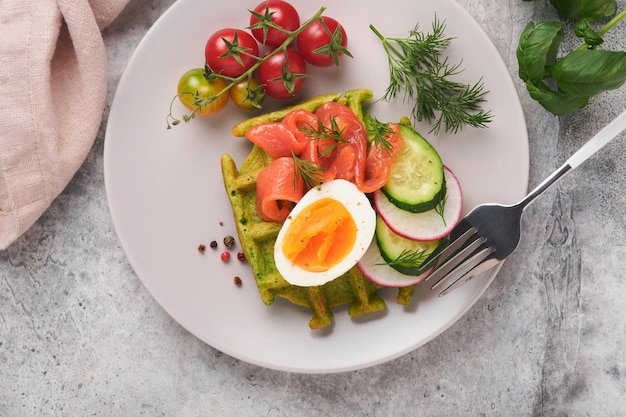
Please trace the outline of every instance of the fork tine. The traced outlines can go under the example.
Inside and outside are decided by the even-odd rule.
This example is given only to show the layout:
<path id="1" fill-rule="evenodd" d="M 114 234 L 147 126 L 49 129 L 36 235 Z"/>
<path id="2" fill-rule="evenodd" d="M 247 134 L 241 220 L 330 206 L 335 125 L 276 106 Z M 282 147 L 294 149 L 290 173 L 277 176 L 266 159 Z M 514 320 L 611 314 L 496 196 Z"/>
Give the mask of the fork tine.
<path id="1" fill-rule="evenodd" d="M 450 253 L 446 254 L 449 259 L 444 258 L 444 262 L 436 268 L 434 272 L 427 277 L 426 277 L 425 281 L 431 280 L 435 280 L 436 284 L 467 258 L 478 249 L 487 240 L 483 237 L 479 237 L 467 244 L 470 237 L 475 236 L 472 232 L 465 240 L 457 245 L 457 241 L 454 241 L 450 246 L 455 245 L 457 249 L 450 251 L 453 253 L 460 248 L 462 248 L 451 257 Z M 465 233 L 469 233 L 471 230 Z"/>
<path id="2" fill-rule="evenodd" d="M 456 265 L 460 262 L 456 262 L 454 269 L 454 267 L 450 269 L 446 268 L 448 270 L 447 274 L 442 276 L 432 285 L 431 289 L 434 289 L 448 278 L 453 276 L 457 277 L 454 279 L 457 280 L 467 273 L 472 269 L 482 262 L 496 250 L 493 246 L 489 246 L 480 250 L 468 258 L 465 256 L 461 258 L 464 261 L 457 266 Z M 472 243 L 471 245 L 464 249 L 464 251 L 472 246 L 476 242 L 484 243 L 485 239 L 481 238 Z M 451 260 L 457 260 L 458 256 L 454 256 Z"/>
<path id="3" fill-rule="evenodd" d="M 441 262 L 445 261 L 452 255 L 457 251 L 462 248 L 465 244 L 477 231 L 476 227 L 472 226 L 457 238 L 453 241 L 445 248 L 441 252 L 437 258 Z"/>
<path id="4" fill-rule="evenodd" d="M 450 257 L 464 245 L 466 241 L 470 239 L 477 230 L 477 228 L 460 223 L 452 234 L 458 230 L 458 234 L 465 227 L 469 227 L 469 229 L 465 230 L 461 235 L 454 239 L 439 252 L 433 254 L 422 264 L 420 268 L 425 271 L 436 265 L 440 266 Z"/>
<path id="5" fill-rule="evenodd" d="M 477 265 L 468 272 L 463 275 L 443 290 L 439 295 L 440 297 L 445 295 L 451 292 L 457 288 L 464 284 L 471 279 L 489 270 L 498 265 L 502 261 L 495 258 L 487 258 L 482 262 Z"/>

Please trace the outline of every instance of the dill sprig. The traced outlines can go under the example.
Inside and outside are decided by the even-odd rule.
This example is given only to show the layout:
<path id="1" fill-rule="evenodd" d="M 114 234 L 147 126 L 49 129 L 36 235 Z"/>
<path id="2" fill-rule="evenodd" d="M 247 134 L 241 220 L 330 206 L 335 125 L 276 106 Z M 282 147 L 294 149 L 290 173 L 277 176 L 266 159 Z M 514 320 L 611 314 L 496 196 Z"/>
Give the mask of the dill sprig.
<path id="1" fill-rule="evenodd" d="M 442 198 L 440 200 L 435 208 L 435 212 L 440 216 L 444 224 L 445 225 L 446 225 L 445 214 L 445 206 L 448 196 L 446 192 L 446 195 Z"/>
<path id="2" fill-rule="evenodd" d="M 346 143 L 347 141 L 343 136 L 346 127 L 340 128 L 336 118 L 331 116 L 328 126 L 318 119 L 317 126 L 313 126 L 309 123 L 299 128 L 298 130 L 304 133 L 306 137 L 312 140 L 329 139 L 334 140 L 334 144 L 327 146 L 319 152 L 323 158 L 324 157 L 329 156 L 338 145 L 342 143 Z"/>
<path id="3" fill-rule="evenodd" d="M 310 161 L 299 158 L 292 151 L 292 156 L 294 163 L 294 189 L 296 189 L 298 179 L 302 179 L 307 189 L 318 188 L 323 180 L 323 173 L 324 169 Z"/>
<path id="4" fill-rule="evenodd" d="M 486 93 L 482 79 L 472 85 L 451 80 L 462 71 L 461 63 L 452 65 L 442 55 L 453 39 L 445 35 L 445 23 L 434 17 L 431 34 L 422 32 L 417 24 L 407 38 L 385 37 L 373 25 L 369 26 L 381 41 L 388 58 L 390 77 L 390 83 L 382 99 L 388 102 L 403 92 L 405 102 L 413 102 L 412 117 L 417 121 L 426 120 L 432 124 L 431 133 L 438 134 L 442 128 L 448 132 L 457 133 L 463 126 L 484 127 L 492 118 L 491 113 L 480 108 Z"/>
<path id="5" fill-rule="evenodd" d="M 298 128 L 299 131 L 304 133 L 306 137 L 313 140 L 317 140 L 325 138 L 329 138 L 338 141 L 345 141 L 343 137 L 343 133 L 346 127 L 340 128 L 335 117 L 331 117 L 329 121 L 329 126 L 327 126 L 319 119 L 316 126 L 314 126 L 310 123 L 305 123 L 307 124 Z"/>
<path id="6" fill-rule="evenodd" d="M 391 266 L 395 265 L 405 267 L 418 268 L 428 259 L 429 255 L 426 251 L 418 249 L 413 250 L 405 249 L 393 260 L 387 262 L 387 265 Z"/>
<path id="7" fill-rule="evenodd" d="M 386 152 L 389 154 L 393 151 L 393 146 L 386 137 L 393 133 L 393 129 L 386 123 L 380 121 L 368 113 L 364 112 L 363 116 L 366 130 L 371 146 L 379 146 Z"/>

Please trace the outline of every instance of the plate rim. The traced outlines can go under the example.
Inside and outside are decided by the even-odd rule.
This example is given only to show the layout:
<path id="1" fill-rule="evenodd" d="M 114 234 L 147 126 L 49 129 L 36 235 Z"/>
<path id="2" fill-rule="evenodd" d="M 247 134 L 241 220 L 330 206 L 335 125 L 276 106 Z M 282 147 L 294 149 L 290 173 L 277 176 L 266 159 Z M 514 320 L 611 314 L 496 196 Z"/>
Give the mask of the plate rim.
<path id="1" fill-rule="evenodd" d="M 130 76 L 129 68 L 133 68 L 138 55 L 137 51 L 149 42 L 151 34 L 155 31 L 159 30 L 170 14 L 174 13 L 180 8 L 191 2 L 191 0 L 178 0 L 169 7 L 157 20 L 141 39 L 126 66 L 121 77 L 112 101 L 109 118 L 105 132 L 104 151 L 104 177 L 107 201 L 114 228 L 117 236 L 134 273 L 158 304 L 180 325 L 196 337 L 211 346 L 233 357 L 252 364 L 275 370 L 300 373 L 332 373 L 356 370 L 378 365 L 400 357 L 428 343 L 443 333 L 453 325 L 472 308 L 485 292 L 500 270 L 501 266 L 490 272 L 473 299 L 451 320 L 447 324 L 417 346 L 410 346 L 395 353 L 369 362 L 347 366 L 334 366 L 321 369 L 311 368 L 304 366 L 300 368 L 272 363 L 247 356 L 239 352 L 234 352 L 226 346 L 214 341 L 210 343 L 195 331 L 182 323 L 176 318 L 177 314 L 165 306 L 142 276 L 138 273 L 125 245 L 121 237 L 116 215 L 113 211 L 111 197 L 112 193 L 110 176 L 111 166 L 109 127 L 120 90 L 128 81 Z M 529 176 L 528 139 L 526 125 L 519 96 L 507 67 L 501 55 L 487 34 L 467 10 L 455 1 L 449 0 L 445 2 L 441 2 L 440 7 L 449 7 L 445 4 L 452 5 L 462 12 L 465 16 L 485 38 L 489 40 L 489 47 L 492 48 L 499 60 L 499 65 L 506 69 L 508 87 L 513 89 L 516 99 L 515 106 L 519 112 L 524 129 L 523 133 L 526 153 L 524 157 L 526 165 L 522 182 L 527 185 Z"/>

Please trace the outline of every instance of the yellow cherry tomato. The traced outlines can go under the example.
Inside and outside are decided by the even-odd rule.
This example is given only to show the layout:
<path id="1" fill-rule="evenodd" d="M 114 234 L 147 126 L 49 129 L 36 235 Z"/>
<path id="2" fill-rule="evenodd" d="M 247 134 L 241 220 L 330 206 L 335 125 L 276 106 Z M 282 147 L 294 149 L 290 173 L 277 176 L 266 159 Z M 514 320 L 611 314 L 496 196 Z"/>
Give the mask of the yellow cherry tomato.
<path id="1" fill-rule="evenodd" d="M 265 91 L 263 86 L 254 78 L 241 80 L 230 88 L 229 93 L 231 99 L 235 105 L 244 110 L 253 110 L 260 109 L 265 97 Z"/>
<path id="2" fill-rule="evenodd" d="M 183 74 L 179 81 L 177 90 L 180 102 L 188 109 L 200 116 L 205 116 L 215 114 L 224 108 L 228 102 L 229 96 L 228 92 L 219 93 L 226 88 L 227 84 L 223 79 L 216 77 L 213 78 L 205 76 L 205 69 L 201 68 L 194 68 Z"/>

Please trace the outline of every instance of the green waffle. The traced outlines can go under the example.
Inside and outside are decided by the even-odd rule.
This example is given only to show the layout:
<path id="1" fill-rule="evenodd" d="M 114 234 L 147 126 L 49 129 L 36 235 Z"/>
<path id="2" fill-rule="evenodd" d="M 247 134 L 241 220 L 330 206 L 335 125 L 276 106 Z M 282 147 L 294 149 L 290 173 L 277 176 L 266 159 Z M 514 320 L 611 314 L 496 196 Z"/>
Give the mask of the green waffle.
<path id="1" fill-rule="evenodd" d="M 309 308 L 313 314 L 308 327 L 315 329 L 329 326 L 333 321 L 333 308 L 342 305 L 349 304 L 348 314 L 354 317 L 383 310 L 386 302 L 376 293 L 381 287 L 367 279 L 356 266 L 343 275 L 321 286 L 304 287 L 292 285 L 285 280 L 277 270 L 274 261 L 274 244 L 282 223 L 264 221 L 257 214 L 255 200 L 257 175 L 271 162 L 271 158 L 259 147 L 255 145 L 238 170 L 231 155 L 223 155 L 221 159 L 222 173 L 227 194 L 232 207 L 239 240 L 247 260 L 252 269 L 262 301 L 267 305 L 273 304 L 276 296 L 284 298 L 297 305 Z M 252 125 L 271 120 L 278 120 L 292 109 L 298 107 L 313 111 L 322 104 L 330 99 L 345 101 L 358 115 L 362 114 L 361 105 L 372 97 L 368 90 L 357 90 L 343 95 L 325 95 L 323 101 L 318 97 L 298 106 L 282 111 L 246 121 L 233 129 L 234 134 L 238 136 Z M 409 304 L 413 298 L 414 286 L 399 289 L 397 301 L 400 304 Z"/>

